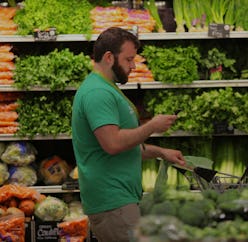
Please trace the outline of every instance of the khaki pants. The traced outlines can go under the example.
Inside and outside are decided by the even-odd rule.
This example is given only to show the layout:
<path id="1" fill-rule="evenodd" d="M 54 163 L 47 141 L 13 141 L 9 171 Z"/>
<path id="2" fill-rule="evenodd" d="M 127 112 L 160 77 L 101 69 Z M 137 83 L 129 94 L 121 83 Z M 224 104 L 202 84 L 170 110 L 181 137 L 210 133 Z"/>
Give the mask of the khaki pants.
<path id="1" fill-rule="evenodd" d="M 91 230 L 96 237 L 99 242 L 128 242 L 132 241 L 133 235 L 133 231 L 138 222 L 140 217 L 140 212 L 138 204 L 130 204 L 125 206 L 112 210 L 92 215 L 89 215 L 90 227 Z"/>

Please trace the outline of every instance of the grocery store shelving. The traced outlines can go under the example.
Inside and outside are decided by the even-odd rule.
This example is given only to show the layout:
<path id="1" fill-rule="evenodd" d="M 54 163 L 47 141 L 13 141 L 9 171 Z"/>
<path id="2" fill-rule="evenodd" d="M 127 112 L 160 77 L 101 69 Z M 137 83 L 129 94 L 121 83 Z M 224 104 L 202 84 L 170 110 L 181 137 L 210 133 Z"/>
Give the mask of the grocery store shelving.
<path id="1" fill-rule="evenodd" d="M 160 82 L 156 81 L 152 82 L 133 82 L 127 83 L 124 85 L 119 84 L 120 89 L 126 90 L 137 89 L 159 89 L 180 88 L 201 88 L 222 87 L 248 87 L 248 79 L 243 79 L 245 80 L 236 79 L 238 80 L 200 80 L 194 81 L 190 84 L 167 84 Z M 35 86 L 26 90 L 20 89 L 12 85 L 0 85 L 0 92 L 13 92 L 34 91 L 50 91 L 50 87 L 45 87 Z M 75 91 L 77 87 L 69 87 L 69 86 L 64 89 L 64 91 Z"/>
<path id="2" fill-rule="evenodd" d="M 79 190 L 77 189 L 63 189 L 63 186 L 61 185 L 47 185 L 45 186 L 31 186 L 31 188 L 32 188 L 39 192 L 40 193 L 44 194 L 61 193 L 70 193 L 79 192 Z"/>
<path id="3" fill-rule="evenodd" d="M 246 80 L 200 80 L 194 81 L 190 84 L 176 84 L 178 85 L 172 84 L 167 84 L 160 82 L 151 82 L 141 83 L 139 84 L 141 89 L 160 89 L 179 88 L 201 88 L 220 87 L 248 87 L 248 79 Z"/>
<path id="4" fill-rule="evenodd" d="M 217 38 L 208 36 L 208 32 L 187 32 L 183 33 L 169 32 L 165 32 L 163 33 L 143 33 L 139 35 L 139 39 L 142 40 L 166 40 L 166 39 L 170 40 L 185 39 L 183 40 L 190 39 L 215 39 Z M 248 38 L 248 31 L 231 31 L 230 34 L 230 38 Z"/>
<path id="5" fill-rule="evenodd" d="M 15 134 L 0 134 L 0 141 L 18 141 L 43 140 L 71 140 L 71 135 L 65 134 L 59 134 L 55 136 L 49 135 L 40 135 L 38 134 L 32 137 L 21 137 Z M 196 136 L 194 137 L 202 136 L 204 136 L 196 133 L 179 130 L 169 134 L 159 133 L 155 133 L 150 136 L 155 138 L 158 137 L 191 137 Z M 247 133 L 235 129 L 233 133 L 229 133 L 213 134 L 213 136 L 247 136 Z"/>
<path id="6" fill-rule="evenodd" d="M 51 135 L 40 135 L 38 134 L 33 137 L 27 137 L 29 136 L 21 137 L 16 134 L 0 134 L 0 141 L 20 141 L 37 140 L 70 140 L 71 138 L 71 136 L 66 134 L 59 134 L 55 136 Z"/>
<path id="7" fill-rule="evenodd" d="M 181 130 L 177 130 L 177 131 L 172 132 L 169 134 L 159 133 L 155 133 L 150 136 L 152 137 L 196 137 L 203 136 L 205 135 L 194 133 L 195 132 L 190 132 Z M 214 134 L 211 136 L 247 136 L 247 133 L 236 129 L 234 129 L 233 133 L 226 133 Z"/>
<path id="8" fill-rule="evenodd" d="M 183 33 L 169 32 L 164 32 L 162 33 L 140 33 L 139 35 L 139 39 L 142 40 L 164 40 L 191 39 L 215 39 L 217 38 L 208 36 L 208 32 L 187 32 Z M 56 40 L 47 40 L 47 42 L 51 42 L 53 41 L 60 42 L 87 41 L 94 41 L 98 38 L 98 34 L 92 34 L 89 39 L 86 35 L 82 34 L 60 34 L 62 35 L 57 35 L 57 36 Z M 6 42 L 10 43 L 15 42 L 41 42 L 39 41 L 35 40 L 34 36 L 32 35 L 20 36 L 22 35 L 2 35 L 4 36 L 0 36 L 0 42 Z M 230 37 L 228 38 L 248 38 L 248 31 L 232 31 L 230 33 Z M 42 42 L 45 42 L 44 39 Z"/>

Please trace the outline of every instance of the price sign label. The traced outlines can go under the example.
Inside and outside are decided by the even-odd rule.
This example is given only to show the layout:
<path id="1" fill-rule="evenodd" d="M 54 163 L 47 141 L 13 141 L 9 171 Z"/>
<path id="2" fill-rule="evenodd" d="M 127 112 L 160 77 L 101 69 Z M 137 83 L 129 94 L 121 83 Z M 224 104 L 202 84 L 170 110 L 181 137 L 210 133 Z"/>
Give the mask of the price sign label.
<path id="1" fill-rule="evenodd" d="M 55 41 L 57 37 L 56 32 L 56 28 L 50 28 L 44 31 L 42 31 L 38 29 L 37 28 L 34 32 L 34 37 L 35 41 Z"/>
<path id="2" fill-rule="evenodd" d="M 210 25 L 209 23 L 208 30 L 208 36 L 218 38 L 229 38 L 230 36 L 230 26 L 226 24 L 219 24 L 211 23 Z"/>

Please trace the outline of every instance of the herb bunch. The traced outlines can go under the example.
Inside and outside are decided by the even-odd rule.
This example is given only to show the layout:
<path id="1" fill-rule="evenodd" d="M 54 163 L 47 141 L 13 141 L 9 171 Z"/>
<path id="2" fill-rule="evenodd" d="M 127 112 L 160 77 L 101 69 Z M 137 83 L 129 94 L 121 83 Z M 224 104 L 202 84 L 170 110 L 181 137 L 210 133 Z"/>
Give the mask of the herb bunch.
<path id="1" fill-rule="evenodd" d="M 19 116 L 18 120 L 19 124 L 19 129 L 16 135 L 23 137 L 29 137 L 31 138 L 38 134 L 41 135 L 51 135 L 55 136 L 59 134 L 71 134 L 71 123 L 72 105 L 73 95 L 68 93 L 67 94 L 55 92 L 56 93 L 49 93 L 49 94 L 41 92 L 37 94 L 33 93 L 27 93 L 23 98 L 18 100 L 19 106 L 17 110 Z"/>
<path id="2" fill-rule="evenodd" d="M 58 90 L 64 90 L 68 86 L 78 86 L 90 71 L 92 67 L 91 60 L 89 56 L 82 53 L 76 55 L 71 52 L 67 48 L 60 51 L 57 49 L 47 55 L 34 56 L 29 56 L 22 58 L 18 57 L 15 64 L 16 68 L 14 72 L 15 85 L 19 88 L 24 89 L 29 89 L 34 86 L 44 86 L 49 87 L 51 91 Z"/>
<path id="3" fill-rule="evenodd" d="M 200 53 L 197 47 L 192 46 L 184 47 L 179 46 L 170 48 L 153 46 L 154 45 L 146 45 L 143 50 L 141 54 L 146 58 L 148 66 L 152 72 L 154 76 L 155 80 L 160 81 L 164 83 L 179 84 L 188 84 L 195 80 L 199 80 L 198 68 L 198 64 L 200 57 Z"/>

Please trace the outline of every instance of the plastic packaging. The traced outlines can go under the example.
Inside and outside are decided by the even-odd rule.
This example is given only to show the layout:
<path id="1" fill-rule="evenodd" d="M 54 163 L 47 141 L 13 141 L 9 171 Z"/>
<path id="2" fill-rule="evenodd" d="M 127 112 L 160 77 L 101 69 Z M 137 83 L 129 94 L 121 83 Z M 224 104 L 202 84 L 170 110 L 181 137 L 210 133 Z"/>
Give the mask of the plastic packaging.
<path id="1" fill-rule="evenodd" d="M 3 161 L 7 164 L 17 166 L 23 166 L 28 165 L 32 162 L 35 161 L 37 152 L 36 148 L 30 143 L 26 142 L 12 142 L 8 144 L 5 151 L 4 152 L 1 156 L 2 161 Z"/>
<path id="2" fill-rule="evenodd" d="M 63 183 L 68 177 L 69 175 L 70 169 L 66 161 L 55 155 L 55 156 L 48 158 L 42 161 L 39 169 L 41 178 L 46 185 L 59 185 Z"/>
<path id="3" fill-rule="evenodd" d="M 0 163 L 0 185 L 3 185 L 6 180 L 7 182 L 8 177 L 9 179 L 9 174 L 7 165 L 1 162 Z"/>
<path id="4" fill-rule="evenodd" d="M 68 205 L 62 200 L 56 197 L 51 196 L 47 196 L 46 199 L 45 199 L 36 205 L 35 212 L 34 211 L 35 216 L 36 216 L 43 221 L 61 221 L 65 216 L 68 212 Z"/>
<path id="5" fill-rule="evenodd" d="M 16 214 L 14 215 L 8 215 L 0 217 L 0 241 L 12 241 L 25 242 L 25 219 L 24 215 L 20 214 Z"/>
<path id="6" fill-rule="evenodd" d="M 12 166 L 9 170 L 9 176 L 8 183 L 13 184 L 17 184 L 27 186 L 32 186 L 36 184 L 37 180 L 37 175 L 35 170 L 30 166 L 21 166 L 23 167 Z"/>

